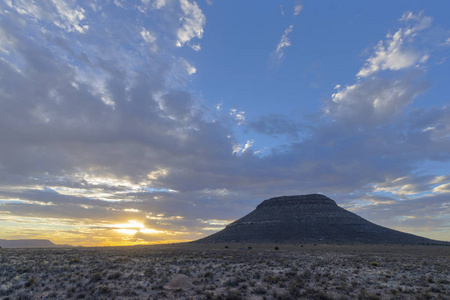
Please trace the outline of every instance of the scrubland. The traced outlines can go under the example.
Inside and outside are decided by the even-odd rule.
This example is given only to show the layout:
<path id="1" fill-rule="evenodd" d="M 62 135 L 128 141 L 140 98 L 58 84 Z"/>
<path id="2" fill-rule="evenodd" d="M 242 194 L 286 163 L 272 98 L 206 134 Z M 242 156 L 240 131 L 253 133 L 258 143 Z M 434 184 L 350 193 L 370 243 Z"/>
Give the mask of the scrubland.
<path id="1" fill-rule="evenodd" d="M 51 249 L 0 249 L 0 299 L 7 299 L 450 299 L 450 247 L 439 246 L 347 245 L 263 245 L 229 244 L 200 245 L 195 244 L 177 244 L 173 245 L 122 247 Z M 182 287 L 169 289 L 164 287 L 178 274 L 184 274 L 190 277 L 194 287 L 187 289 Z"/>

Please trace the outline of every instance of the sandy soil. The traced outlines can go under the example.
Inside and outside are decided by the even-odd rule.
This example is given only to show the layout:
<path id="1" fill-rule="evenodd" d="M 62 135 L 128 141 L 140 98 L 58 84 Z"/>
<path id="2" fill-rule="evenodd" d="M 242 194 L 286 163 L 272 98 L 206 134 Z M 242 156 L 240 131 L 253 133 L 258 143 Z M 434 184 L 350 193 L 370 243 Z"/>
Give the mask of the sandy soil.
<path id="1" fill-rule="evenodd" d="M 339 245 L 273 245 L 221 244 L 209 245 L 178 244 L 174 245 L 123 247 L 51 249 L 0 249 L 0 299 L 450 299 L 450 247 L 439 246 Z M 187 275 L 193 284 L 194 288 L 184 288 L 188 285 L 169 289 L 165 288 L 177 274 Z"/>

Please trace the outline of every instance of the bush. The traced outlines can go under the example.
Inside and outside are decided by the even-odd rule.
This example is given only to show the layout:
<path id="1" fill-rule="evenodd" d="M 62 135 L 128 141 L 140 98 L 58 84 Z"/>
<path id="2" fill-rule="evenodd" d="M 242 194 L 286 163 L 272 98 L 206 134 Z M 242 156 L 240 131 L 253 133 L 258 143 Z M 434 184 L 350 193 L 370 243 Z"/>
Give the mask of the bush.
<path id="1" fill-rule="evenodd" d="M 91 277 L 89 281 L 90 283 L 95 282 L 97 282 L 101 280 L 102 278 L 102 277 L 101 273 L 94 273 Z"/>
<path id="2" fill-rule="evenodd" d="M 235 279 L 228 279 L 224 284 L 225 286 L 230 287 L 235 287 L 239 286 L 239 282 L 238 280 L 234 278 Z"/>
<path id="3" fill-rule="evenodd" d="M 35 283 L 35 279 L 34 278 L 30 278 L 25 284 L 24 286 L 27 287 L 29 287 Z"/>
<path id="4" fill-rule="evenodd" d="M 113 280 L 117 279 L 121 277 L 121 273 L 120 272 L 116 272 L 111 274 L 108 276 L 108 279 L 112 279 Z"/>
<path id="5" fill-rule="evenodd" d="M 254 288 L 252 291 L 253 294 L 262 295 L 266 294 L 267 292 L 267 290 L 261 286 L 257 286 L 259 287 Z"/>

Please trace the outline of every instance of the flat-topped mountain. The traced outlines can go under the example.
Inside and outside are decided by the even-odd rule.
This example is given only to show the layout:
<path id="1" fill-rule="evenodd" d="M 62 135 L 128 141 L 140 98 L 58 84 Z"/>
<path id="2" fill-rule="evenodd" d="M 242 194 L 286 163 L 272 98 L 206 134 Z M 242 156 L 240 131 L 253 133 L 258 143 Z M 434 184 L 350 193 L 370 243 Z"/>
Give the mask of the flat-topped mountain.
<path id="1" fill-rule="evenodd" d="M 353 213 L 338 206 L 335 201 L 323 195 L 317 194 L 308 194 L 310 195 L 286 196 L 273 198 L 263 201 L 253 212 L 230 224 L 223 230 L 195 242 L 198 243 L 238 243 L 242 242 L 249 243 L 371 243 L 376 244 L 380 243 L 399 244 L 440 243 L 441 242 L 394 230 L 374 224 Z"/>
<path id="2" fill-rule="evenodd" d="M 10 240 L 0 239 L 0 247 L 3 248 L 44 248 L 65 247 L 73 247 L 69 245 L 58 245 L 48 240 L 42 239 L 28 239 Z"/>

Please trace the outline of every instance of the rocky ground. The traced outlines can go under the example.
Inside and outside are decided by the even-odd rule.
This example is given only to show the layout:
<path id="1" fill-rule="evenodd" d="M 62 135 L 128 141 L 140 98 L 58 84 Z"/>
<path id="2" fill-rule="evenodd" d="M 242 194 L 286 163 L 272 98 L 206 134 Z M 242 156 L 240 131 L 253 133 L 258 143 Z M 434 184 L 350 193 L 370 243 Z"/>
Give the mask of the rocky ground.
<path id="1" fill-rule="evenodd" d="M 312 245 L 272 245 L 220 244 L 206 245 L 177 245 L 94 248 L 44 249 L 0 249 L 0 299 L 7 299 L 450 299 L 450 247 L 438 246 L 410 246 Z M 176 274 L 186 275 L 181 277 Z"/>

